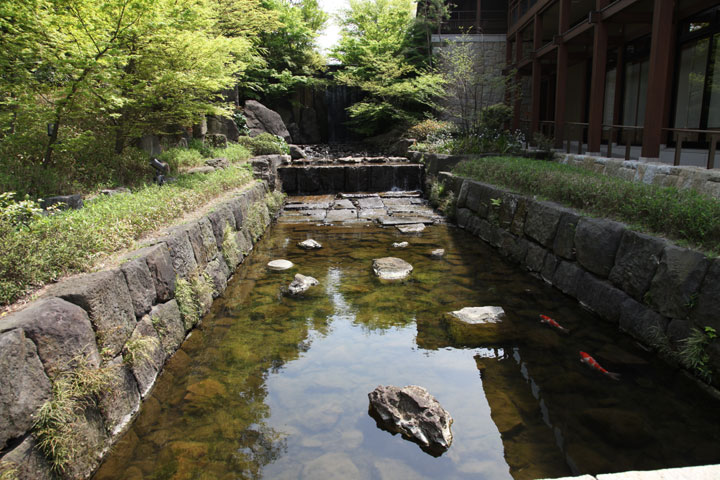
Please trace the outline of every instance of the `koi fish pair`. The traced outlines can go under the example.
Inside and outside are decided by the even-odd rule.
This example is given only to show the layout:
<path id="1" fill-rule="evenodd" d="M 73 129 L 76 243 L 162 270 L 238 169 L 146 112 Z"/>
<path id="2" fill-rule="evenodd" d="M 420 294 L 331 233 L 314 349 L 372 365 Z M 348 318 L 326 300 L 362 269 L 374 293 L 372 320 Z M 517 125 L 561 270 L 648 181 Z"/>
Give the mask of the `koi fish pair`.
<path id="1" fill-rule="evenodd" d="M 580 353 L 580 361 L 593 369 L 614 380 L 619 380 L 620 376 L 618 373 L 610 372 L 604 368 L 591 356 L 587 353 L 582 351 Z M 541 322 L 559 330 L 565 333 L 569 333 L 569 330 L 563 327 L 557 322 L 551 318 L 545 315 L 540 315 Z"/>

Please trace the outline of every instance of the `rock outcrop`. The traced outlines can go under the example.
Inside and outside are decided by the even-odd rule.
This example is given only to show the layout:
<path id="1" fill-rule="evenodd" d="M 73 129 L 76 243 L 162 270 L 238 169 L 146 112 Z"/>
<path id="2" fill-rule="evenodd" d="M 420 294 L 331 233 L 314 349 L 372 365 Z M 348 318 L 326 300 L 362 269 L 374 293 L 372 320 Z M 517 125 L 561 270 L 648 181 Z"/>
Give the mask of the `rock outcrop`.
<path id="1" fill-rule="evenodd" d="M 419 444 L 424 451 L 436 457 L 442 455 L 451 445 L 453 439 L 451 429 L 452 417 L 426 389 L 420 386 L 411 385 L 402 388 L 394 386 L 379 386 L 373 391 L 368 394 L 370 403 L 369 410 L 370 415 L 375 419 L 379 427 L 394 433 L 399 433 L 404 437 Z"/>
<path id="2" fill-rule="evenodd" d="M 263 133 L 267 133 L 282 137 L 287 143 L 292 143 L 291 136 L 280 115 L 276 112 L 271 110 L 255 100 L 249 100 L 245 102 L 244 109 L 247 127 L 249 128 L 251 137 L 255 137 Z"/>

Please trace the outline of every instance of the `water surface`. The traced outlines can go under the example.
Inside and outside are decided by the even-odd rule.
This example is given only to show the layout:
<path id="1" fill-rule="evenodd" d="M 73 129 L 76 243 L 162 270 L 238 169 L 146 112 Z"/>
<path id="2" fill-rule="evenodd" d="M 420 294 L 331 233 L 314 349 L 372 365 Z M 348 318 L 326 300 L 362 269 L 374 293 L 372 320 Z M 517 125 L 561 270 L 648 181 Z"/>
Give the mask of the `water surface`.
<path id="1" fill-rule="evenodd" d="M 96 475 L 95 479 L 320 479 L 325 478 L 396 479 L 527 479 L 720 463 L 720 405 L 680 372 L 668 366 L 567 297 L 500 258 L 495 251 L 461 230 L 436 224 L 417 237 L 374 226 L 340 227 L 278 224 L 269 231 L 203 323 L 171 360 L 136 420 Z M 430 457 L 415 444 L 377 428 L 369 414 L 367 394 L 378 385 L 424 385 L 454 417 L 452 447 L 439 458 Z M 476 343 L 448 330 L 442 314 L 465 306 L 501 305 L 507 313 L 506 333 L 501 339 Z M 416 268 L 407 281 L 381 283 L 371 272 L 372 258 L 400 256 Z M 299 299 L 281 293 L 296 273 L 314 276 L 321 283 Z M 617 383 L 579 363 L 579 350 L 588 351 L 607 368 L 623 375 Z M 276 258 L 290 259 L 297 267 L 287 272 L 269 272 L 264 265 Z M 566 336 L 537 321 L 540 313 L 551 316 L 572 331 Z M 295 245 L 309 237 L 321 242 L 324 249 L 306 252 Z M 428 254 L 437 247 L 447 250 L 444 259 L 434 259 Z M 407 249 L 392 249 L 392 242 L 409 241 Z"/>

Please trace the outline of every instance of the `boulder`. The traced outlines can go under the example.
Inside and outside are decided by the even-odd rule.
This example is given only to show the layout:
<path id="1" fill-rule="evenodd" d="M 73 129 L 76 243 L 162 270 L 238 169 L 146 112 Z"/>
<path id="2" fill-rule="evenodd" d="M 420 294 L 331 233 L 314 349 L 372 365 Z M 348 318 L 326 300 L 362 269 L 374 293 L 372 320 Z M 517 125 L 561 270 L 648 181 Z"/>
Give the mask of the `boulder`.
<path id="1" fill-rule="evenodd" d="M 385 280 L 396 280 L 405 278 L 412 272 L 413 268 L 411 264 L 397 257 L 385 257 L 383 258 L 373 260 L 373 270 L 376 276 Z"/>
<path id="2" fill-rule="evenodd" d="M 78 194 L 73 195 L 68 195 L 48 197 L 39 201 L 40 205 L 43 209 L 47 209 L 53 206 L 61 210 L 74 209 L 79 209 L 83 208 L 84 204 L 82 195 Z"/>
<path id="3" fill-rule="evenodd" d="M 31 303 L 29 307 L 6 317 L 0 321 L 0 333 L 17 329 L 23 329 L 25 337 L 33 341 L 37 347 L 37 354 L 50 378 L 76 367 L 79 357 L 83 357 L 88 367 L 97 367 L 100 363 L 100 357 L 96 344 L 94 332 L 86 311 L 78 306 L 58 298 L 50 298 Z M 136 323 L 133 316 L 132 322 Z M 132 311 L 127 312 L 132 315 Z"/>
<path id="4" fill-rule="evenodd" d="M 287 260 L 281 259 L 270 261 L 267 265 L 268 269 L 275 271 L 282 271 L 287 270 L 293 268 L 294 264 Z"/>
<path id="5" fill-rule="evenodd" d="M 370 414 L 376 421 L 379 427 L 394 433 L 399 433 L 404 437 L 419 444 L 424 451 L 436 457 L 442 455 L 451 445 L 453 439 L 451 429 L 453 421 L 452 417 L 426 389 L 420 386 L 411 385 L 402 388 L 394 386 L 379 386 L 373 391 L 368 394 L 370 404 L 369 409 Z"/>
<path id="6" fill-rule="evenodd" d="M 176 274 L 173 268 L 173 262 L 167 244 L 161 243 L 156 245 L 133 252 L 131 255 L 140 258 L 144 258 L 153 281 L 157 300 L 159 302 L 166 302 L 174 297 L 176 278 Z"/>
<path id="7" fill-rule="evenodd" d="M 35 420 L 34 415 L 46 400 L 50 399 L 52 387 L 37 353 L 37 349 L 33 341 L 26 337 L 22 329 L 18 328 L 4 333 L 0 334 L 0 450 L 4 450 L 9 440 L 23 436 L 32 427 Z"/>
<path id="8" fill-rule="evenodd" d="M 312 239 L 308 239 L 306 240 L 298 243 L 298 247 L 307 250 L 319 249 L 323 246 L 318 242 Z"/>
<path id="9" fill-rule="evenodd" d="M 616 256 L 625 228 L 622 224 L 609 220 L 584 217 L 578 222 L 574 239 L 578 262 L 587 270 L 599 276 L 606 278 L 608 277 L 614 265 Z"/>
<path id="10" fill-rule="evenodd" d="M 219 134 L 225 136 L 227 140 L 237 142 L 240 135 L 240 131 L 237 125 L 233 119 L 224 117 L 209 115 L 206 119 L 206 130 L 205 134 Z"/>
<path id="11" fill-rule="evenodd" d="M 418 142 L 414 139 L 402 138 L 389 145 L 388 154 L 396 156 L 406 156 L 410 148 Z"/>
<path id="12" fill-rule="evenodd" d="M 56 296 L 82 307 L 88 314 L 98 338 L 98 347 L 111 356 L 116 356 L 132 333 L 136 323 L 135 311 L 126 280 L 121 270 L 115 269 L 75 277 L 62 281 L 48 290 L 48 296 Z"/>
<path id="13" fill-rule="evenodd" d="M 254 137 L 264 133 L 280 136 L 288 143 L 293 143 L 290 135 L 280 115 L 276 112 L 271 110 L 255 100 L 247 100 L 244 105 L 244 112 L 246 119 L 246 124 L 250 131 L 250 136 Z"/>
<path id="14" fill-rule="evenodd" d="M 698 295 L 696 305 L 692 312 L 692 317 L 699 324 L 705 326 L 711 326 L 720 332 L 720 315 L 717 313 L 720 312 L 720 259 L 715 259 L 711 264 L 706 275 Z"/>
<path id="15" fill-rule="evenodd" d="M 289 285 L 288 290 L 291 295 L 298 295 L 303 293 L 319 283 L 318 280 L 313 277 L 309 276 L 305 276 L 300 274 L 296 274 L 293 282 Z"/>
<path id="16" fill-rule="evenodd" d="M 617 286 L 640 302 L 648 290 L 659 265 L 661 254 L 666 244 L 664 240 L 651 236 L 629 230 L 625 230 L 622 237 L 615 261 L 615 265 L 610 272 L 609 279 Z"/>
<path id="17" fill-rule="evenodd" d="M 228 159 L 223 157 L 219 157 L 217 158 L 209 159 L 205 161 L 205 165 L 214 169 L 224 169 L 229 167 L 230 163 Z"/>
<path id="18" fill-rule="evenodd" d="M 302 148 L 296 145 L 289 145 L 290 155 L 292 160 L 298 160 L 305 159 L 306 155 Z"/>

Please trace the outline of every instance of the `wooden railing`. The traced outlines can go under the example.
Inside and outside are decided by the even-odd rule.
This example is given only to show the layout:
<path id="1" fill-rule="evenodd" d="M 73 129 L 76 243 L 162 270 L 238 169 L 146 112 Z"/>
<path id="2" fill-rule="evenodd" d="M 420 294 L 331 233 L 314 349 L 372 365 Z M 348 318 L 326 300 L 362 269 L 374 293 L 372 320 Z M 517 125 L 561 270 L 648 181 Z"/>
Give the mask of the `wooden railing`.
<path id="1" fill-rule="evenodd" d="M 717 144 L 720 139 L 720 130 L 704 130 L 696 129 L 674 128 L 665 128 L 664 131 L 672 132 L 675 143 L 675 148 L 674 165 L 676 166 L 680 165 L 683 142 L 688 141 L 690 136 L 698 137 L 705 136 L 706 140 L 709 144 L 706 168 L 713 170 Z"/>
<path id="2" fill-rule="evenodd" d="M 575 137 L 578 141 L 578 154 L 583 154 L 582 150 L 584 141 L 585 130 L 589 127 L 589 123 L 577 122 L 565 122 L 565 129 L 566 151 L 569 155 L 571 148 L 571 134 L 575 132 Z"/>
<path id="3" fill-rule="evenodd" d="M 620 135 L 616 144 L 620 145 L 623 138 L 623 133 L 625 133 L 624 139 L 625 141 L 625 151 L 624 160 L 630 160 L 631 146 L 632 148 L 633 143 L 637 143 L 638 133 L 642 133 L 643 127 L 638 126 L 616 125 L 602 125 L 603 131 L 609 131 L 608 138 L 608 147 L 607 156 L 612 158 L 613 142 L 617 131 Z"/>

